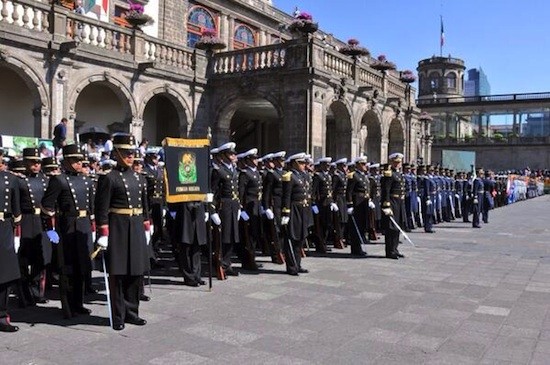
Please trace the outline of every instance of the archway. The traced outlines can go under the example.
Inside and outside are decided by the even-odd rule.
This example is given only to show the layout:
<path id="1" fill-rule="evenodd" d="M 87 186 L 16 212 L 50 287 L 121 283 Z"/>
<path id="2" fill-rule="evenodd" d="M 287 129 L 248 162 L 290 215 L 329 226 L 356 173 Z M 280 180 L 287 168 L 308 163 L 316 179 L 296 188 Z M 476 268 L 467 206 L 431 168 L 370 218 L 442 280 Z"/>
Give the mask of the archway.
<path id="1" fill-rule="evenodd" d="M 117 90 L 115 85 L 105 81 L 97 81 L 86 85 L 78 96 L 75 105 L 75 133 L 81 133 L 88 130 L 93 127 L 103 129 L 109 133 L 122 132 L 129 132 L 129 125 L 132 119 L 132 113 L 129 104 L 121 90 Z"/>
<path id="2" fill-rule="evenodd" d="M 377 114 L 371 110 L 366 112 L 362 118 L 361 123 L 361 137 L 364 142 L 360 153 L 366 154 L 369 161 L 377 162 L 381 162 L 381 124 Z"/>
<path id="3" fill-rule="evenodd" d="M 352 132 L 351 117 L 349 111 L 343 103 L 339 101 L 334 101 L 329 107 L 327 111 L 326 118 L 325 143 L 325 155 L 337 159 L 351 156 L 351 138 Z"/>
<path id="4" fill-rule="evenodd" d="M 280 141 L 280 116 L 276 108 L 268 100 L 261 98 L 254 98 L 252 99 L 240 100 L 231 106 L 224 117 L 221 118 L 218 126 L 220 133 L 221 131 L 223 120 L 230 119 L 229 126 L 229 140 L 235 142 L 237 151 L 245 151 L 252 148 L 258 148 L 260 154 L 276 151 L 282 148 Z"/>
<path id="5" fill-rule="evenodd" d="M 152 145 L 159 146 L 165 137 L 187 137 L 187 132 L 188 122 L 182 105 L 171 95 L 167 93 L 161 93 L 153 96 L 147 103 L 143 112 L 143 120 L 144 122 L 142 135 L 143 139 L 148 139 Z"/>
<path id="6" fill-rule="evenodd" d="M 4 135 L 35 137 L 41 137 L 41 121 L 42 123 L 41 108 L 42 104 L 36 88 L 31 80 L 27 80 L 18 69 L 9 65 L 0 65 L 0 106 L 0 122 L 2 122 L 2 129 L 0 133 Z"/>
<path id="7" fill-rule="evenodd" d="M 403 153 L 405 140 L 404 135 L 404 130 L 401 123 L 399 119 L 393 119 L 390 124 L 388 136 L 389 141 L 388 146 L 388 152 L 389 154 L 397 152 Z"/>

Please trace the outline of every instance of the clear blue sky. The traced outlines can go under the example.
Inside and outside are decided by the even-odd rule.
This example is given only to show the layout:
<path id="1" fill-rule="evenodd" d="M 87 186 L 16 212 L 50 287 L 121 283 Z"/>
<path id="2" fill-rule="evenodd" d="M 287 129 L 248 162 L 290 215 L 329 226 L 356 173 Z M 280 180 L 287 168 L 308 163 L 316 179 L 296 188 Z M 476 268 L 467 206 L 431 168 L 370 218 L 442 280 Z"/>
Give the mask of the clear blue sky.
<path id="1" fill-rule="evenodd" d="M 443 15 L 445 37 L 444 56 L 450 54 L 465 61 L 467 69 L 481 67 L 488 77 L 492 94 L 502 94 L 550 91 L 550 0 L 342 0 L 338 1 L 324 0 L 273 0 L 274 6 L 288 13 L 292 13 L 296 5 L 300 10 L 310 12 L 323 30 L 345 41 L 350 38 L 356 38 L 375 56 L 383 53 L 392 61 L 396 63 L 399 69 L 416 69 L 418 61 L 439 54 L 440 24 L 440 15 Z"/>

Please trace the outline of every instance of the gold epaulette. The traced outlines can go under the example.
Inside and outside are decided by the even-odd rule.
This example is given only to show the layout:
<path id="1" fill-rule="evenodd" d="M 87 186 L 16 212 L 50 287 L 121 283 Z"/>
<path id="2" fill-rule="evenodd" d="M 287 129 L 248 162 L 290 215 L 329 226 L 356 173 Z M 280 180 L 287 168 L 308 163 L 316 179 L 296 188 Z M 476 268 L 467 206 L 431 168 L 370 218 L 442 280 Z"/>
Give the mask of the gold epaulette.
<path id="1" fill-rule="evenodd" d="M 291 181 L 292 172 L 288 171 L 284 173 L 283 173 L 282 177 L 282 181 L 284 182 L 288 182 Z"/>
<path id="2" fill-rule="evenodd" d="M 393 172 L 391 171 L 393 170 L 384 170 L 383 175 L 385 177 L 391 177 Z"/>
<path id="3" fill-rule="evenodd" d="M 355 172 L 349 172 L 351 173 L 347 173 L 347 175 L 346 175 L 348 179 L 352 179 L 354 176 Z"/>

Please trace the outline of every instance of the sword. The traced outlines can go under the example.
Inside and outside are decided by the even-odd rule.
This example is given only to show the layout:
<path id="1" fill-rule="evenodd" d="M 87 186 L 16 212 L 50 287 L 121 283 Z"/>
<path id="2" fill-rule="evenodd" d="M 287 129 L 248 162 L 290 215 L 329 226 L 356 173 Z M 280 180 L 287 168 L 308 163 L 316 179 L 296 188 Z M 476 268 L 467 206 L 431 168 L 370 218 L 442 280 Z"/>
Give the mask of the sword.
<path id="1" fill-rule="evenodd" d="M 424 227 L 423 214 L 421 199 L 420 197 L 417 197 L 417 202 L 419 209 L 419 219 L 422 226 L 423 227 Z"/>
<path id="2" fill-rule="evenodd" d="M 355 219 L 352 213 L 351 218 L 353 223 L 357 234 L 360 240 L 362 245 L 364 245 L 366 244 L 363 239 L 363 236 L 361 235 L 359 230 Z"/>
<path id="3" fill-rule="evenodd" d="M 102 260 L 104 277 L 106 288 L 107 301 L 109 313 L 110 326 L 113 327 L 113 323 L 111 305 L 110 291 L 109 284 L 108 276 L 106 268 L 105 257 L 104 253 L 102 256 Z"/>
<path id="4" fill-rule="evenodd" d="M 454 219 L 456 219 L 455 214 L 454 201 L 453 203 L 454 197 L 454 196 L 452 193 L 448 196 L 449 200 L 451 215 L 451 217 Z"/>
<path id="5" fill-rule="evenodd" d="M 416 246 L 411 240 L 409 237 L 397 223 L 394 218 L 393 215 L 388 215 L 388 216 L 391 221 L 398 229 L 403 235 L 408 242 L 414 247 L 416 247 Z"/>

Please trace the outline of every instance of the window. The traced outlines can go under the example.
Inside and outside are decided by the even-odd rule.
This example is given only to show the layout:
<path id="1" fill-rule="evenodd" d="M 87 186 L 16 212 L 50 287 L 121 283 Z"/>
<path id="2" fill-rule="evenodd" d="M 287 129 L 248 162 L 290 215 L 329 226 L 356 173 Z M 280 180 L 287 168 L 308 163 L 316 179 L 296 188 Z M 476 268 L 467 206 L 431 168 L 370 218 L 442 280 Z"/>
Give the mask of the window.
<path id="1" fill-rule="evenodd" d="M 456 87 L 456 74 L 454 73 L 449 73 L 446 78 L 446 84 L 447 88 L 450 88 L 455 89 Z"/>
<path id="2" fill-rule="evenodd" d="M 188 46 L 193 47 L 198 40 L 201 36 L 202 31 L 205 29 L 212 29 L 217 30 L 216 22 L 214 18 L 210 12 L 206 9 L 201 7 L 196 6 L 192 7 L 189 13 L 187 25 L 187 42 Z"/>
<path id="3" fill-rule="evenodd" d="M 439 79 L 440 77 L 438 73 L 434 72 L 431 72 L 429 76 L 430 87 L 433 91 L 434 90 L 439 88 Z"/>
<path id="4" fill-rule="evenodd" d="M 235 30 L 234 35 L 234 40 L 233 49 L 240 49 L 245 48 L 252 47 L 256 45 L 254 32 L 251 29 L 251 28 L 245 25 L 238 25 Z"/>

